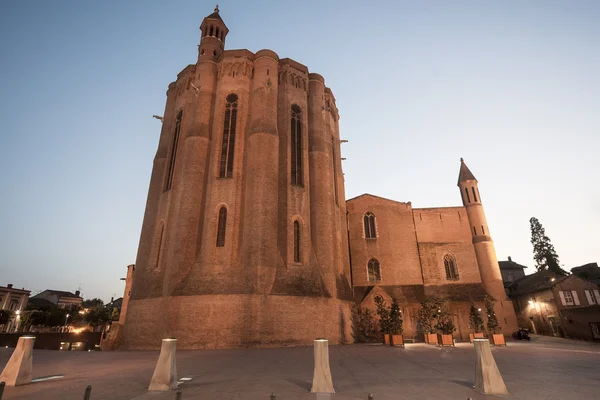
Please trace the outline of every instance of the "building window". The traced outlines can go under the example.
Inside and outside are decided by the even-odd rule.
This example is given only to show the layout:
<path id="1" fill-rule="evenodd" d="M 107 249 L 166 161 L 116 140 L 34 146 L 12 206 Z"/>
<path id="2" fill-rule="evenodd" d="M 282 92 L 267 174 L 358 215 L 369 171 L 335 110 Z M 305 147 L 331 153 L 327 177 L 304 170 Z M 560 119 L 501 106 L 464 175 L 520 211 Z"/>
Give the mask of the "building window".
<path id="1" fill-rule="evenodd" d="M 562 300 L 563 305 L 575 305 L 574 299 L 571 292 L 569 291 L 559 291 L 560 295 L 563 301 Z"/>
<path id="2" fill-rule="evenodd" d="M 216 244 L 217 247 L 224 247 L 225 243 L 226 225 L 227 214 L 227 210 L 224 206 L 220 208 L 218 216 L 218 224 Z"/>
<path id="3" fill-rule="evenodd" d="M 238 96 L 232 93 L 226 97 L 226 101 L 224 121 L 221 154 L 219 176 L 221 178 L 232 177 L 236 130 L 237 104 Z"/>
<path id="4" fill-rule="evenodd" d="M 477 227 L 473 226 L 473 235 L 477 235 L 476 228 Z"/>
<path id="5" fill-rule="evenodd" d="M 337 174 L 337 170 L 336 166 L 337 164 L 337 160 L 335 148 L 336 148 L 335 143 L 335 138 L 332 138 L 332 149 L 331 153 L 332 159 L 332 168 L 333 178 L 334 188 L 335 202 L 336 206 L 339 206 L 338 201 L 338 191 Z"/>
<path id="6" fill-rule="evenodd" d="M 180 132 L 181 127 L 182 115 L 183 111 L 180 110 L 176 118 L 175 128 L 173 140 L 172 145 L 170 161 L 168 171 L 167 179 L 165 187 L 165 192 L 171 189 L 174 171 L 177 150 L 178 148 L 178 143 Z"/>
<path id="7" fill-rule="evenodd" d="M 380 282 L 381 280 L 380 265 L 379 261 L 375 259 L 371 259 L 368 263 L 368 278 L 369 282 Z"/>
<path id="8" fill-rule="evenodd" d="M 444 256 L 444 263 L 446 274 L 447 280 L 458 280 L 459 278 L 458 270 L 455 258 L 448 254 Z"/>
<path id="9" fill-rule="evenodd" d="M 371 212 L 367 212 L 364 216 L 364 226 L 365 238 L 368 239 L 375 239 L 376 237 L 375 217 Z"/>
<path id="10" fill-rule="evenodd" d="M 300 245 L 300 225 L 298 221 L 294 221 L 294 262 L 301 262 L 300 251 L 301 246 Z"/>
<path id="11" fill-rule="evenodd" d="M 482 234 L 485 235 L 485 230 L 483 225 L 481 225 Z"/>
<path id="12" fill-rule="evenodd" d="M 471 187 L 474 201 L 475 202 L 479 201 L 477 199 L 477 197 L 475 192 L 475 188 L 473 186 L 472 189 Z"/>
<path id="13" fill-rule="evenodd" d="M 295 104 L 291 106 L 291 141 L 290 139 L 291 147 L 291 181 L 292 185 L 303 186 L 303 172 L 302 163 L 303 159 L 302 144 L 302 119 L 301 110 L 298 105 Z"/>
<path id="14" fill-rule="evenodd" d="M 466 198 L 467 196 L 467 202 L 470 203 L 470 196 L 468 190 L 468 188 L 465 188 Z"/>
<path id="15" fill-rule="evenodd" d="M 586 297 L 589 305 L 594 305 L 598 304 L 598 302 L 594 295 L 594 292 L 598 292 L 598 290 L 596 290 L 593 292 L 590 290 L 585 290 Z"/>

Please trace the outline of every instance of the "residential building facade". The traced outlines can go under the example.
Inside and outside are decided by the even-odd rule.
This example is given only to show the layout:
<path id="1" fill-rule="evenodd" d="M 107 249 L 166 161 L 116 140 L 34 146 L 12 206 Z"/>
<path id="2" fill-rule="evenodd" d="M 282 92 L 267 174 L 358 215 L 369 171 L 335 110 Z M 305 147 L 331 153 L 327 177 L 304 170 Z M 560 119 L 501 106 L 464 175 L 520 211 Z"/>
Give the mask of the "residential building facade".
<path id="1" fill-rule="evenodd" d="M 27 306 L 30 293 L 30 291 L 23 288 L 21 289 L 14 288 L 12 284 L 8 284 L 7 286 L 0 286 L 0 310 L 6 310 L 9 312 L 7 315 L 6 321 L 0 322 L 0 332 L 14 332 L 19 326 L 22 312 L 24 311 Z"/>

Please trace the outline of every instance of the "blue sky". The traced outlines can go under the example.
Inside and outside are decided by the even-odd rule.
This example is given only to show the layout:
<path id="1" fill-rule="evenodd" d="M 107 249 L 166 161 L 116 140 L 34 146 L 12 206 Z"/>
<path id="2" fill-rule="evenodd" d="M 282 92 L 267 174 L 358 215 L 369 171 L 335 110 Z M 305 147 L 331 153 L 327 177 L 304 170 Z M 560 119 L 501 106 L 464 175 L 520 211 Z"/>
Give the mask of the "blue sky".
<path id="1" fill-rule="evenodd" d="M 347 199 L 366 192 L 401 201 L 411 201 L 415 207 L 460 205 L 460 195 L 456 183 L 461 156 L 480 182 L 480 189 L 499 260 L 511 255 L 517 262 L 533 266 L 528 219 L 534 215 L 542 222 L 566 268 L 600 260 L 597 228 L 600 224 L 600 50 L 599 1 L 439 1 L 301 1 L 221 1 L 221 15 L 230 29 L 226 48 L 272 49 L 282 57 L 291 57 L 323 75 L 337 98 L 342 136 L 350 142 L 343 146 Z M 37 1 L 1 2 L 0 7 L 0 150 L 0 177 L 3 189 L 0 198 L 0 286 L 9 283 L 37 292 L 47 288 L 73 291 L 81 286 L 84 298 L 122 296 L 126 266 L 135 260 L 151 169 L 161 124 L 150 116 L 163 113 L 166 87 L 185 66 L 196 61 L 202 18 L 212 12 L 215 3 L 203 1 Z"/>

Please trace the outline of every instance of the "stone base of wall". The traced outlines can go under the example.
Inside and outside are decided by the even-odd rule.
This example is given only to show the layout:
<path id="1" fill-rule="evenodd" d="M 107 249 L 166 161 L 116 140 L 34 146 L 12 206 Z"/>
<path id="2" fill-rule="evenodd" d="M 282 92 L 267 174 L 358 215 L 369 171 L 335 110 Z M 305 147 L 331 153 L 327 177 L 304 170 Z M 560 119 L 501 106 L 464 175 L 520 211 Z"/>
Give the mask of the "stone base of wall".
<path id="1" fill-rule="evenodd" d="M 130 300 L 119 349 L 159 349 L 163 338 L 172 337 L 178 339 L 178 349 L 207 349 L 249 347 L 274 347 L 312 345 L 313 340 L 317 338 L 327 338 L 330 344 L 352 343 L 351 302 L 320 297 L 284 296 L 250 294 L 225 295 L 174 296 L 136 300 Z"/>

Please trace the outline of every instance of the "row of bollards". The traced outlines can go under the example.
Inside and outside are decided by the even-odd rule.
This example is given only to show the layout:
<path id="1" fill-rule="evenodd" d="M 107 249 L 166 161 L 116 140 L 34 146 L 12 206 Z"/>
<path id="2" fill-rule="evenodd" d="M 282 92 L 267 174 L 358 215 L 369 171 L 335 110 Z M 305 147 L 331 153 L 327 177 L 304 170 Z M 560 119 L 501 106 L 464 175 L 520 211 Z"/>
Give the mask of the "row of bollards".
<path id="1" fill-rule="evenodd" d="M 475 381 L 475 389 L 485 394 L 508 394 L 507 389 L 493 357 L 488 339 L 478 339 L 473 340 L 476 356 Z M 32 356 L 35 337 L 31 336 L 21 336 L 16 347 L 0 376 L 0 400 L 4 390 L 4 386 L 13 386 L 31 383 L 32 379 Z M 182 400 L 182 392 L 177 383 L 176 356 L 176 338 L 162 339 L 161 350 L 148 390 L 153 391 L 168 391 L 178 389 L 175 399 Z M 314 369 L 311 393 L 335 393 L 330 369 L 328 345 L 328 339 L 315 339 L 314 344 Z M 92 387 L 88 386 L 85 390 L 84 400 L 90 400 Z M 271 393 L 270 399 L 275 400 L 275 394 Z M 373 400 L 373 393 L 368 396 L 369 400 Z"/>

